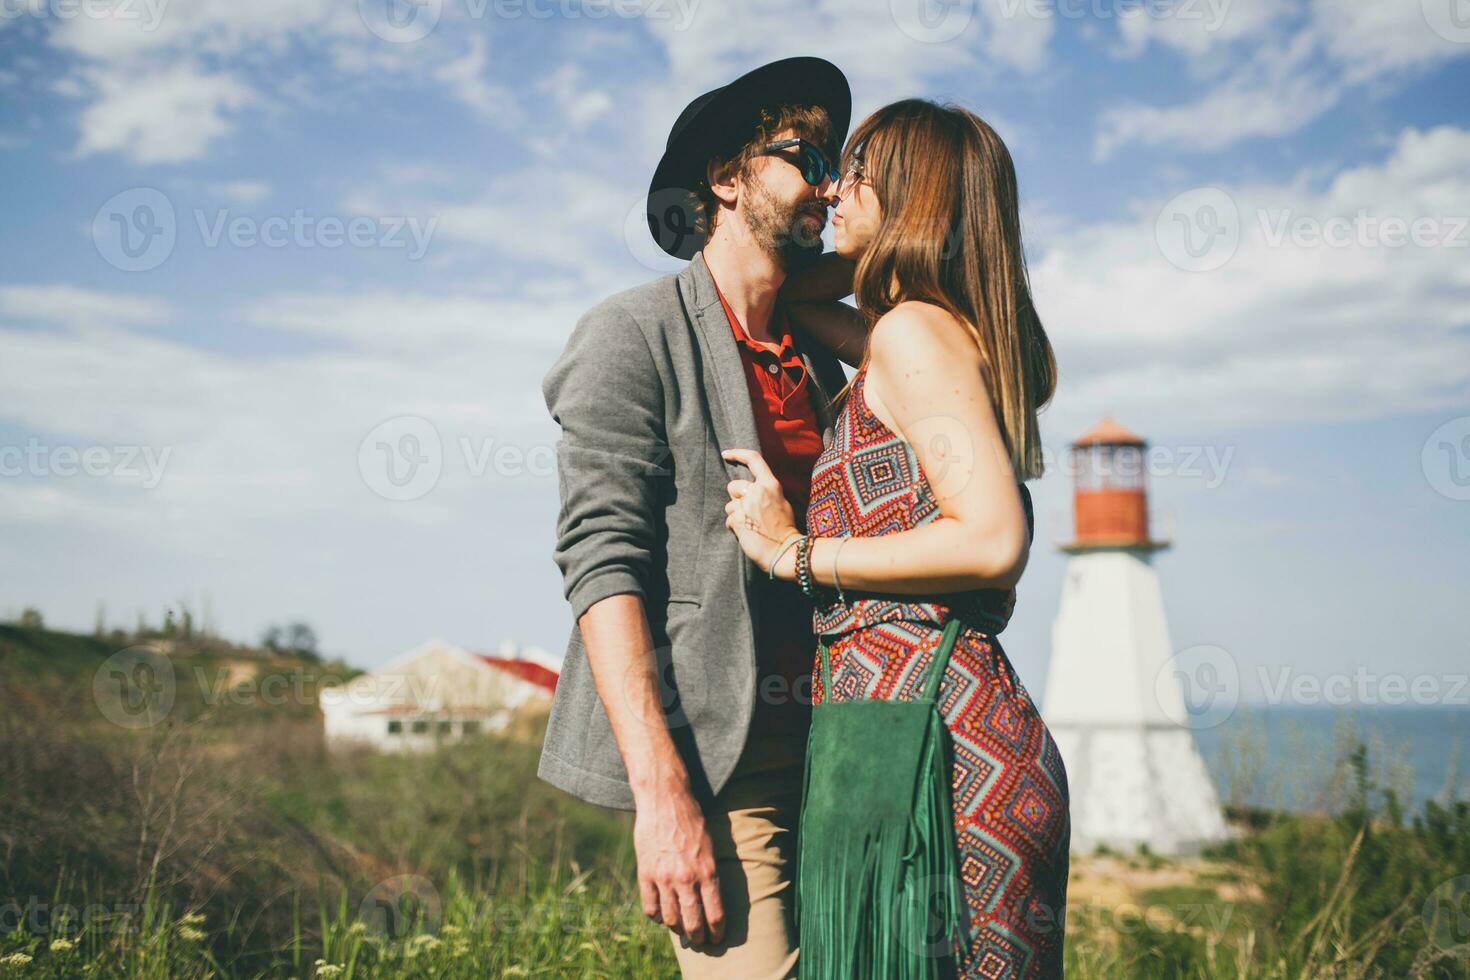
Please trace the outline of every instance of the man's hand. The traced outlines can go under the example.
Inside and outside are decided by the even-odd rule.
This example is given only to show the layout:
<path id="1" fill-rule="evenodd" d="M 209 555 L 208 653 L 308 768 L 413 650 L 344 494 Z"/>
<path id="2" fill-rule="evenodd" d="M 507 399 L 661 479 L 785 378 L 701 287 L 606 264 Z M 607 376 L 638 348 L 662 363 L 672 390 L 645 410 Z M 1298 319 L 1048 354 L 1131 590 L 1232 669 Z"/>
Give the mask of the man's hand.
<path id="1" fill-rule="evenodd" d="M 636 810 L 634 837 L 640 893 L 644 914 L 687 938 L 691 944 L 720 943 L 724 939 L 725 916 L 720 895 L 713 846 L 705 825 L 703 813 L 688 791 L 663 794 Z"/>

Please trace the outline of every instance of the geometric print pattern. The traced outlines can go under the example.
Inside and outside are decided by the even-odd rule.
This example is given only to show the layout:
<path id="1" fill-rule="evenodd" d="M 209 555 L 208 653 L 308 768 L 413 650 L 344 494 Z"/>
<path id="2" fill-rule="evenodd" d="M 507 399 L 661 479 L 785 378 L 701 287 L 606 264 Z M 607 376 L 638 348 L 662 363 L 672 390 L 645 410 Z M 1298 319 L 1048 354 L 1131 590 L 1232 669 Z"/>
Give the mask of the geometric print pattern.
<path id="1" fill-rule="evenodd" d="M 913 597 L 871 597 L 875 605 L 845 621 L 858 625 L 838 630 L 842 617 L 819 609 L 814 618 L 819 630 L 827 622 L 833 702 L 867 699 L 914 700 L 921 696 L 945 623 L 956 614 L 964 620 L 939 688 L 938 705 L 952 738 L 952 811 L 969 938 L 969 951 L 957 964 L 960 977 L 1023 979 L 1061 977 L 1070 836 L 1067 775 L 1055 743 L 994 633 L 974 624 L 974 609 L 946 594 L 944 603 L 913 601 Z M 836 426 L 836 437 L 817 463 L 806 527 L 815 536 L 863 535 L 904 531 L 938 509 L 914 454 L 863 406 L 859 371 Z M 827 702 L 819 664 L 813 668 L 813 704 Z M 1033 519 L 1028 495 L 1023 493 L 1029 523 Z M 993 597 L 980 597 L 979 604 L 993 604 Z"/>
<path id="2" fill-rule="evenodd" d="M 815 461 L 805 528 L 813 536 L 851 535 L 872 537 L 905 531 L 944 518 L 928 480 L 913 450 L 870 410 L 864 396 L 866 367 L 855 375 L 834 429 L 833 443 Z M 928 621 L 942 627 L 953 614 L 980 628 L 999 633 L 1006 623 L 1001 611 L 1005 590 L 985 589 L 947 595 L 944 603 L 923 601 L 912 596 L 883 595 L 847 589 L 848 603 L 840 603 L 832 595 L 817 603 L 813 626 L 818 635 L 838 633 L 886 621 Z M 1018 483 L 1030 535 L 1034 539 L 1034 510 L 1028 487 Z"/>

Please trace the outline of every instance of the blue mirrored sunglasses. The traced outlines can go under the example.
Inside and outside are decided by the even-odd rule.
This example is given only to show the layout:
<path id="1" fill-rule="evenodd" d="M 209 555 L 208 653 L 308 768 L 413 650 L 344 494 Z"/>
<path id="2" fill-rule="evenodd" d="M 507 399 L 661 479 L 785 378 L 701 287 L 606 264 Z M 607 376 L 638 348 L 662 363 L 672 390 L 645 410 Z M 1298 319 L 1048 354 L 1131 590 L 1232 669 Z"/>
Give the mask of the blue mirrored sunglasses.
<path id="1" fill-rule="evenodd" d="M 801 138 L 793 138 L 770 143 L 761 150 L 762 155 L 777 154 L 782 150 L 794 147 L 798 150 L 800 161 L 799 168 L 803 178 L 809 185 L 818 186 L 825 180 L 837 181 L 840 176 L 836 167 L 819 147 Z"/>

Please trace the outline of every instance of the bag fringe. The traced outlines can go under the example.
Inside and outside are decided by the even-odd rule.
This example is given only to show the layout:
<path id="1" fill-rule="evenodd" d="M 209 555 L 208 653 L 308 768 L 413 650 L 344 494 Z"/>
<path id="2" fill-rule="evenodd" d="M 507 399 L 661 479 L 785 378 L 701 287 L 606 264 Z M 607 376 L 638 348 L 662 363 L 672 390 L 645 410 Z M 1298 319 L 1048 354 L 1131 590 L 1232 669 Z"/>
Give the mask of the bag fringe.
<path id="1" fill-rule="evenodd" d="M 890 980 L 935 980 L 956 975 L 956 948 L 963 962 L 969 948 L 952 820 L 951 781 L 946 728 L 936 712 L 927 731 L 920 763 L 913 811 L 899 819 L 873 819 L 872 815 L 831 813 L 801 822 L 801 840 L 814 846 L 799 845 L 795 904 L 801 943 L 800 974 L 804 980 L 850 980 L 857 977 Z"/>

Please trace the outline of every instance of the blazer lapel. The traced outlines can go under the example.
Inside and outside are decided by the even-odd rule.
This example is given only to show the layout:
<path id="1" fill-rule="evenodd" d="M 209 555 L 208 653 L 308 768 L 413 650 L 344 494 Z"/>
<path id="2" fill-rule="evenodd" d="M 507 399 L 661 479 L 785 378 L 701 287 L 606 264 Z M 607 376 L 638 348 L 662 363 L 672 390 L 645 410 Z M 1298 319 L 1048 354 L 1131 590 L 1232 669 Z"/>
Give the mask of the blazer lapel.
<path id="1" fill-rule="evenodd" d="M 735 448 L 761 449 L 742 360 L 709 271 L 700 251 L 677 276 L 701 357 L 702 373 L 707 400 L 710 405 L 717 446 L 720 450 Z M 753 473 L 744 464 L 722 459 L 727 479 L 753 479 Z M 743 580 L 747 591 L 755 580 L 756 565 L 742 558 Z M 722 527 L 719 533 L 729 541 L 728 546 L 740 549 L 733 536 Z M 725 486 L 721 484 L 708 490 L 722 499 L 726 497 Z M 753 624 L 759 611 L 752 607 L 751 614 Z"/>
<path id="2" fill-rule="evenodd" d="M 717 409 L 712 415 L 719 449 L 744 448 L 760 451 L 759 438 L 743 364 L 735 339 L 716 292 L 713 280 L 701 253 L 696 254 L 679 276 L 702 357 L 706 390 Z M 726 468 L 731 477 L 750 479 L 752 475 L 744 465 L 727 461 Z"/>

